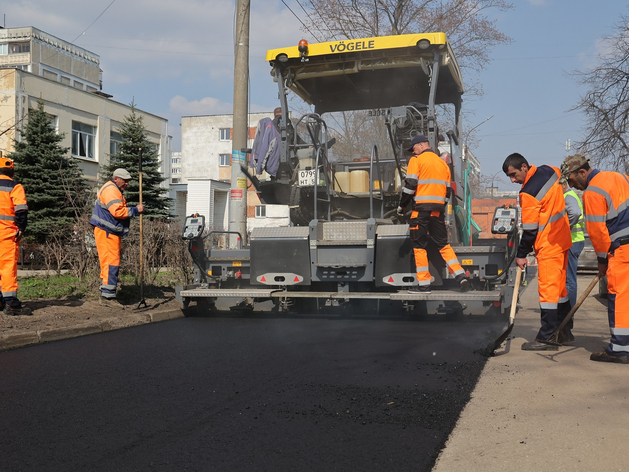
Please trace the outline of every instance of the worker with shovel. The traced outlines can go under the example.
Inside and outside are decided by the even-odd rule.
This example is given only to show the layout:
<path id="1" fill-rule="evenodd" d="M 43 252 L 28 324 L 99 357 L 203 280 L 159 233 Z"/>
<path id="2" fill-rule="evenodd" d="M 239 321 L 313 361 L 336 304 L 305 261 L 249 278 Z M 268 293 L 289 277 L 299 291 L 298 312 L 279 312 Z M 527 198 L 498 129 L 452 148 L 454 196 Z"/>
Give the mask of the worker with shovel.
<path id="1" fill-rule="evenodd" d="M 118 168 L 114 171 L 112 179 L 103 185 L 99 191 L 94 210 L 90 222 L 94 227 L 94 232 L 101 271 L 101 304 L 107 306 L 115 306 L 116 298 L 116 290 L 118 279 L 120 262 L 121 238 L 127 235 L 129 230 L 130 218 L 144 212 L 144 205 L 140 204 L 134 207 L 127 207 L 123 192 L 127 187 L 132 177 L 128 171 L 122 168 Z"/>
<path id="2" fill-rule="evenodd" d="M 617 172 L 601 171 L 591 168 L 585 156 L 577 154 L 566 158 L 561 165 L 561 171 L 570 186 L 584 191 L 583 200 L 587 231 L 598 258 L 599 276 L 607 275 L 608 289 L 608 318 L 611 335 L 611 340 L 604 351 L 591 354 L 590 360 L 596 361 L 629 364 L 629 181 L 626 175 Z"/>
<path id="3" fill-rule="evenodd" d="M 562 187 L 559 183 L 560 169 L 546 165 L 532 167 L 521 154 L 513 153 L 507 157 L 503 164 L 503 170 L 513 183 L 522 184 L 519 194 L 523 232 L 517 252 L 516 263 L 521 270 L 525 268 L 527 261 L 526 256 L 534 249 L 538 264 L 538 283 L 541 317 L 541 327 L 534 341 L 525 342 L 521 349 L 534 351 L 557 350 L 556 343 L 550 341 L 551 335 L 569 312 L 571 307 L 566 286 L 566 271 L 568 259 L 568 252 L 572 244 L 569 222 L 566 212 Z M 565 343 L 575 340 L 570 330 L 566 328 L 559 336 L 558 343 Z"/>

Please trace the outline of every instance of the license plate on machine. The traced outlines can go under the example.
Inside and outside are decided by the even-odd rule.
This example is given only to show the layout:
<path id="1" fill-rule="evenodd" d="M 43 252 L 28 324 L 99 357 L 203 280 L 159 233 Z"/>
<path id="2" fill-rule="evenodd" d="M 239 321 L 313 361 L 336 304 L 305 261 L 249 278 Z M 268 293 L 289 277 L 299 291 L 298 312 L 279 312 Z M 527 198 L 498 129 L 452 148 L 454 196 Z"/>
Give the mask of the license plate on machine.
<path id="1" fill-rule="evenodd" d="M 315 186 L 315 169 L 311 169 L 309 170 L 299 170 L 298 178 L 298 182 L 300 187 L 309 186 Z M 317 178 L 319 178 L 318 171 L 317 173 Z"/>

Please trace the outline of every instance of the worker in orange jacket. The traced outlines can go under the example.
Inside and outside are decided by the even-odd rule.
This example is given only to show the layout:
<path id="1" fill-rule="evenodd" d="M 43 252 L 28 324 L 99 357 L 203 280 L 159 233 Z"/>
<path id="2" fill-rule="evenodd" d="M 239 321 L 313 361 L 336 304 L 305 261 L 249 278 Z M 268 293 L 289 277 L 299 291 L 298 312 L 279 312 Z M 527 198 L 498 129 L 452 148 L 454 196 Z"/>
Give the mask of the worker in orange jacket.
<path id="1" fill-rule="evenodd" d="M 116 297 L 116 289 L 118 280 L 120 261 L 121 238 L 127 235 L 129 230 L 130 218 L 144 212 L 144 205 L 139 205 L 135 207 L 127 207 L 123 192 L 128 186 L 131 176 L 127 170 L 120 168 L 114 171 L 112 179 L 103 185 L 99 190 L 94 210 L 90 222 L 94 227 L 94 232 L 101 270 L 100 274 L 102 283 L 100 288 L 102 304 L 111 306 Z"/>
<path id="2" fill-rule="evenodd" d="M 411 292 L 429 293 L 431 280 L 428 257 L 426 249 L 430 239 L 434 242 L 447 266 L 449 273 L 454 276 L 462 291 L 469 290 L 469 284 L 464 271 L 447 239 L 447 232 L 444 215 L 449 193 L 451 178 L 450 169 L 443 159 L 432 151 L 427 138 L 422 135 L 417 135 L 412 140 L 408 151 L 414 153 L 408 165 L 404 186 L 397 211 L 399 216 L 403 216 L 406 207 L 413 199 L 413 208 L 410 221 L 410 238 L 412 242 L 416 269 L 417 287 L 411 288 Z"/>
<path id="3" fill-rule="evenodd" d="M 538 262 L 538 280 L 541 317 L 541 327 L 534 341 L 524 343 L 521 349 L 537 351 L 555 350 L 556 346 L 548 342 L 550 337 L 569 312 L 571 307 L 566 285 L 566 273 L 568 258 L 568 252 L 572 244 L 571 232 L 564 199 L 562 187 L 559 183 L 560 174 L 559 169 L 548 165 L 530 166 L 526 159 L 519 153 L 513 153 L 507 157 L 503 164 L 503 170 L 513 183 L 517 183 L 522 185 L 519 195 L 521 209 L 522 235 L 516 257 L 516 264 L 522 271 L 526 266 L 526 257 L 533 249 Z M 571 330 L 566 327 L 558 336 L 559 343 L 567 343 L 574 340 Z"/>
<path id="4" fill-rule="evenodd" d="M 591 168 L 587 158 L 578 154 L 566 158 L 561 167 L 562 173 L 570 186 L 584 191 L 583 198 L 586 226 L 587 231 L 597 256 L 600 277 L 607 275 L 608 293 L 608 319 L 611 335 L 610 342 L 603 351 L 591 354 L 592 361 L 629 364 L 629 180 L 627 176 L 618 172 L 601 171 Z"/>
<path id="5" fill-rule="evenodd" d="M 18 283 L 17 278 L 17 264 L 19 252 L 19 243 L 27 225 L 28 206 L 23 186 L 13 181 L 14 171 L 14 162 L 8 158 L 0 157 L 0 281 L 2 292 L 0 296 L 0 305 L 5 315 L 32 315 L 32 310 L 21 303 L 17 296 Z"/>

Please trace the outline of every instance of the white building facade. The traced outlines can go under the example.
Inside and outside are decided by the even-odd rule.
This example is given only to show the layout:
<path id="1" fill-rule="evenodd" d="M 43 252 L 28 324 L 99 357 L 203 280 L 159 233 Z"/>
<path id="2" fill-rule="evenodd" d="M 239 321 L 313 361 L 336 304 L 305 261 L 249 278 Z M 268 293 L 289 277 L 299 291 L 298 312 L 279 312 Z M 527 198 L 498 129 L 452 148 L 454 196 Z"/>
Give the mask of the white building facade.
<path id="1" fill-rule="evenodd" d="M 32 27 L 0 29 L 0 104 L 0 151 L 5 155 L 13 151 L 13 142 L 21 140 L 20 130 L 27 121 L 29 110 L 37 109 L 40 99 L 58 133 L 66 135 L 60 145 L 69 148 L 71 153 L 77 160 L 86 180 L 97 183 L 100 166 L 108 164 L 110 156 L 122 141 L 119 126 L 131 112 L 130 106 L 112 100 L 110 95 L 101 92 L 100 61 L 97 55 Z M 166 119 L 136 108 L 136 114 L 142 116 L 148 140 L 156 146 L 162 174 L 167 180 L 162 183 L 163 188 L 168 188 L 170 177 L 172 140 L 168 133 L 168 123 Z"/>
<path id="2" fill-rule="evenodd" d="M 178 201 L 186 200 L 185 213 L 177 212 L 178 218 L 195 213 L 192 208 L 207 208 L 210 216 L 206 215 L 206 226 L 210 225 L 216 230 L 228 230 L 228 219 L 229 198 L 223 199 L 222 190 L 219 183 L 226 184 L 229 190 L 231 179 L 231 162 L 233 127 L 233 115 L 183 116 L 181 124 L 182 135 L 181 170 L 180 180 L 171 185 L 171 197 Z M 247 225 L 248 231 L 257 226 L 289 225 L 288 207 L 283 205 L 262 205 L 254 189 L 251 185 L 247 194 Z M 247 146 L 251 149 L 255 136 L 258 122 L 263 118 L 273 118 L 273 112 L 249 114 L 248 136 Z M 215 199 L 212 204 L 200 201 L 213 195 Z M 222 215 L 226 216 L 224 227 L 219 228 Z M 207 189 L 213 189 L 211 194 Z M 225 205 L 224 209 L 219 207 Z"/>

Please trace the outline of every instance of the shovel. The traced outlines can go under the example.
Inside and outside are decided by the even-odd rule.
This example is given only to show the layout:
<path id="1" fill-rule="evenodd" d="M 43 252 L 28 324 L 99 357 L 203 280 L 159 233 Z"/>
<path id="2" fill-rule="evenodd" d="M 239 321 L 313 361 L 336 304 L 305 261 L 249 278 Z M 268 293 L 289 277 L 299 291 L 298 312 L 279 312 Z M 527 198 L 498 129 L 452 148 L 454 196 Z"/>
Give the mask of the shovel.
<path id="1" fill-rule="evenodd" d="M 558 338 L 559 334 L 569 322 L 572 318 L 575 313 L 585 300 L 588 296 L 592 290 L 598 283 L 600 279 L 600 274 L 597 274 L 593 279 L 572 308 L 561 323 L 555 330 L 548 339 L 548 343 L 558 344 Z"/>
<path id="2" fill-rule="evenodd" d="M 497 338 L 495 342 L 489 344 L 485 350 L 485 354 L 489 356 L 493 355 L 495 351 L 509 335 L 513 330 L 516 311 L 517 307 L 517 303 L 523 270 L 518 268 L 516 274 L 513 293 L 510 310 L 509 319 L 509 324 L 507 328 L 504 333 Z"/>

